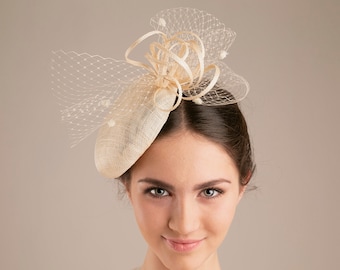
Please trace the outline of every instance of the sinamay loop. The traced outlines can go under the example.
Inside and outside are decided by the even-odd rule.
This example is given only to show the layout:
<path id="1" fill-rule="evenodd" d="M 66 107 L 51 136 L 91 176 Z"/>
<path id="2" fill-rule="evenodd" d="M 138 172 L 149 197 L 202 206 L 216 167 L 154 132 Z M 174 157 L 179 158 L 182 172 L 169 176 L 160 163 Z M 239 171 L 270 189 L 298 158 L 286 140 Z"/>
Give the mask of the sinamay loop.
<path id="1" fill-rule="evenodd" d="M 158 31 L 151 31 L 140 38 L 129 47 L 125 55 L 127 62 L 133 65 L 144 68 L 155 76 L 155 85 L 160 89 L 167 89 L 170 91 L 177 91 L 177 101 L 169 110 L 173 110 L 178 107 L 182 99 L 187 100 L 196 101 L 209 92 L 216 84 L 221 71 L 216 64 L 211 64 L 207 67 L 204 66 L 205 49 L 202 41 L 194 32 L 179 32 L 168 38 L 165 33 Z M 143 63 L 132 60 L 128 57 L 132 50 L 142 42 L 153 35 L 161 35 L 161 42 L 153 42 L 150 46 L 150 53 L 145 56 L 151 64 L 150 66 Z M 183 98 L 183 91 L 187 91 L 191 89 L 197 89 L 201 84 L 204 73 L 211 69 L 215 69 L 215 73 L 211 79 L 209 79 L 210 83 L 197 94 L 189 95 Z M 161 26 L 166 24 L 163 18 Z M 184 35 L 185 39 L 182 38 Z"/>
<path id="2" fill-rule="evenodd" d="M 229 48 L 235 37 L 235 33 L 213 16 L 205 12 L 189 8 L 177 8 L 160 11 L 150 22 L 154 29 L 136 40 L 127 50 L 125 56 L 126 60 L 122 61 L 85 54 L 80 54 L 73 52 L 56 51 L 52 60 L 52 75 L 53 91 L 61 106 L 62 120 L 68 124 L 73 147 L 100 127 L 96 143 L 95 158 L 98 170 L 107 177 L 114 178 L 119 176 L 132 166 L 151 144 L 157 136 L 167 119 L 170 112 L 178 107 L 182 100 L 192 101 L 197 104 L 209 106 L 224 105 L 239 102 L 247 95 L 249 88 L 248 83 L 240 76 L 234 73 L 222 60 L 227 56 Z M 147 63 L 139 62 L 130 58 L 130 54 L 136 47 L 150 38 L 158 36 L 158 41 L 151 42 L 149 52 L 145 55 Z"/>

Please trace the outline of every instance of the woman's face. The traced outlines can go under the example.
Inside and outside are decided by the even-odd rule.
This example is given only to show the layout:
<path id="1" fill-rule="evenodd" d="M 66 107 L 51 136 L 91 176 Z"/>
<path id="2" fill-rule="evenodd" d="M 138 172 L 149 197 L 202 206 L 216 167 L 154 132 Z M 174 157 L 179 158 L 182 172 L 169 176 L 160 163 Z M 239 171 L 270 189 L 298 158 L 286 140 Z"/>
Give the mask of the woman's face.
<path id="1" fill-rule="evenodd" d="M 219 269 L 217 254 L 217 250 L 225 236 L 233 219 L 236 207 L 245 189 L 239 186 L 239 173 L 232 159 L 221 146 L 189 131 L 181 131 L 169 136 L 156 140 L 135 165 L 132 171 L 130 184 L 128 188 L 128 192 L 140 230 L 149 246 L 148 252 L 144 265 L 145 269 Z"/>

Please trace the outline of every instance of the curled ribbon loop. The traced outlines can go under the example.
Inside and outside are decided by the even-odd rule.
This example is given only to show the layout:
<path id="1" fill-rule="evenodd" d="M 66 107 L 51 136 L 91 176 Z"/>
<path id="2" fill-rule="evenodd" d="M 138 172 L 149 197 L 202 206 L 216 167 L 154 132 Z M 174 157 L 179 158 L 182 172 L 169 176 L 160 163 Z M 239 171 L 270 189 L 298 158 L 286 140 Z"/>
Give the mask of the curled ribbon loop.
<path id="1" fill-rule="evenodd" d="M 177 102 L 169 109 L 159 108 L 166 111 L 171 111 L 177 108 L 182 100 L 190 100 L 199 103 L 199 99 L 210 91 L 215 85 L 220 75 L 220 68 L 214 64 L 205 67 L 204 63 L 205 53 L 205 49 L 202 41 L 199 36 L 192 32 L 186 31 L 178 32 L 170 37 L 160 31 L 156 30 L 147 33 L 138 39 L 127 49 L 125 54 L 126 62 L 132 65 L 146 69 L 154 76 L 157 89 L 154 95 L 154 101 L 157 107 L 156 96 L 163 90 L 174 91 L 177 96 Z M 150 64 L 146 64 L 129 58 L 130 53 L 145 40 L 155 35 L 159 36 L 160 42 L 151 42 L 149 53 L 145 56 Z M 204 74 L 212 69 L 216 70 L 209 84 L 196 95 L 186 95 L 185 91 L 199 87 L 203 79 Z"/>

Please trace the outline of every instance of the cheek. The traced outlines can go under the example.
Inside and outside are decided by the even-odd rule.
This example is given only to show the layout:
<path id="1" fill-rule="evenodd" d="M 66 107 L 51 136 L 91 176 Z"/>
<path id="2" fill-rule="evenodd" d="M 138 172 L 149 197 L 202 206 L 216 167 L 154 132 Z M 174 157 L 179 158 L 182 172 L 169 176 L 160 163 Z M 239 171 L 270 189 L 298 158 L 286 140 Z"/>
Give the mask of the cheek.
<path id="1" fill-rule="evenodd" d="M 136 219 L 138 225 L 141 231 L 144 236 L 151 235 L 157 231 L 162 230 L 166 226 L 167 222 L 167 211 L 163 208 L 154 203 L 150 202 L 147 198 L 142 198 L 134 201 L 133 206 Z"/>
<path id="2" fill-rule="evenodd" d="M 236 207 L 236 203 L 226 201 L 226 202 L 215 205 L 213 211 L 210 211 L 210 215 L 207 215 L 205 219 L 206 221 L 206 225 L 213 231 L 214 231 L 219 234 L 224 235 L 226 234 L 231 224 L 235 214 Z"/>

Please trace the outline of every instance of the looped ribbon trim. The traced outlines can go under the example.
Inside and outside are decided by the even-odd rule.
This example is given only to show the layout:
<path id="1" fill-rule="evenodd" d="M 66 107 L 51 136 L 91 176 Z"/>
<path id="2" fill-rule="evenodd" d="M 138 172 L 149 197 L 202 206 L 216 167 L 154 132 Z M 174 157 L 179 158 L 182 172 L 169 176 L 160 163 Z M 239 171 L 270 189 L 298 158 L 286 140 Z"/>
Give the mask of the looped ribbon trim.
<path id="1" fill-rule="evenodd" d="M 165 111 L 171 111 L 177 108 L 180 104 L 182 100 L 189 100 L 199 104 L 202 103 L 201 97 L 208 93 L 215 85 L 220 75 L 220 70 L 217 65 L 211 64 L 205 67 L 204 63 L 205 53 L 204 45 L 199 36 L 194 33 L 187 31 L 178 32 L 170 37 L 158 30 L 154 30 L 145 34 L 138 39 L 125 51 L 125 60 L 132 65 L 143 68 L 149 71 L 151 75 L 155 77 L 155 85 L 157 88 L 154 95 L 154 102 L 157 107 Z M 161 42 L 152 42 L 149 47 L 150 51 L 145 56 L 150 64 L 146 64 L 129 58 L 129 56 L 134 49 L 148 38 L 159 35 Z M 156 101 L 158 93 L 163 90 L 173 91 L 177 97 L 176 103 L 170 108 L 160 108 Z M 196 95 L 191 95 L 185 96 L 183 91 L 194 89 L 199 87 L 205 73 L 214 69 L 215 71 L 213 77 L 208 85 Z"/>

